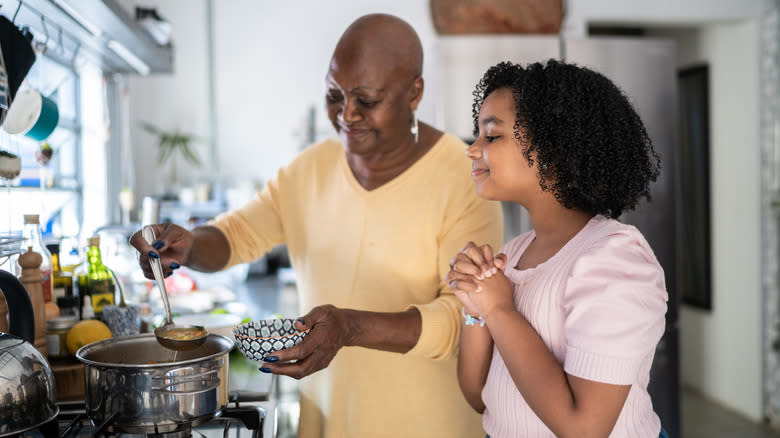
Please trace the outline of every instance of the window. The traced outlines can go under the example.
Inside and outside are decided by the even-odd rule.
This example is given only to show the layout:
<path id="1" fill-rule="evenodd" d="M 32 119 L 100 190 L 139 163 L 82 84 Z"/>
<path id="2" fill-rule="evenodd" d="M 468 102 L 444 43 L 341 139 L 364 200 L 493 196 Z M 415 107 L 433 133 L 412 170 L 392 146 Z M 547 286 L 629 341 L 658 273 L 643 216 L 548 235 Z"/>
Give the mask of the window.
<path id="1" fill-rule="evenodd" d="M 58 105 L 59 119 L 57 127 L 46 140 L 55 152 L 48 164 L 44 167 L 35 159 L 42 143 L 21 135 L 10 135 L 0 128 L 0 149 L 7 150 L 19 156 L 22 163 L 21 175 L 12 181 L 0 180 L 0 236 L 18 232 L 23 228 L 23 214 L 39 213 L 45 240 L 55 240 L 70 236 L 74 244 L 80 243 L 82 231 L 92 232 L 96 226 L 103 225 L 105 217 L 105 184 L 101 182 L 94 188 L 95 180 L 84 184 L 87 166 L 94 166 L 100 169 L 90 174 L 105 175 L 105 164 L 99 160 L 104 155 L 108 126 L 103 121 L 107 119 L 102 73 L 98 67 L 87 63 L 78 72 L 71 66 L 59 63 L 45 56 L 39 55 L 19 89 L 33 88 L 54 101 Z M 85 227 L 85 217 L 91 217 L 90 230 Z M 81 111 L 85 106 L 88 110 L 86 119 Z M 92 186 L 91 191 L 85 191 L 85 186 Z"/>

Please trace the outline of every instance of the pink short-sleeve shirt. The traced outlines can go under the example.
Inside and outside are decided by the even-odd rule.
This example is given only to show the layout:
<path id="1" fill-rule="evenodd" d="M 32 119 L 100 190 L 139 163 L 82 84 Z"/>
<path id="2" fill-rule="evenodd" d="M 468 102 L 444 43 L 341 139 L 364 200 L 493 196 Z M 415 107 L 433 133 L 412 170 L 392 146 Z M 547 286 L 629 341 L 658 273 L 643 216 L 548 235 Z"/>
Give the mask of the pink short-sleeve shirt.
<path id="1" fill-rule="evenodd" d="M 660 420 L 654 411 L 647 389 L 649 374 L 656 346 L 664 332 L 668 296 L 666 290 L 663 270 L 646 240 L 636 228 L 602 216 L 596 216 L 555 255 L 535 268 L 519 271 L 512 268 L 535 236 L 533 231 L 519 236 L 507 243 L 502 250 L 508 257 L 505 274 L 515 284 L 514 297 L 516 306 L 537 332 L 568 374 L 594 381 L 620 385 L 631 385 L 630 392 L 610 437 L 657 437 L 661 429 Z M 482 397 L 486 407 L 482 423 L 491 438 L 514 437 L 555 437 L 533 412 L 515 386 L 499 352 L 494 348 L 492 361 Z"/>

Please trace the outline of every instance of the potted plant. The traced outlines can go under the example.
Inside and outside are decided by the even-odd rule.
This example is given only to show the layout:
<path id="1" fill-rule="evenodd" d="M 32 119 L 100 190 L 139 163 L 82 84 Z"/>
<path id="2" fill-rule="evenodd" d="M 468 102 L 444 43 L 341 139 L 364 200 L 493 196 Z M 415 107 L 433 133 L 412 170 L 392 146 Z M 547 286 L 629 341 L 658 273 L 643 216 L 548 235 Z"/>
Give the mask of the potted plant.
<path id="1" fill-rule="evenodd" d="M 170 166 L 169 181 L 171 188 L 177 183 L 177 174 L 176 155 L 180 155 L 184 159 L 195 166 L 200 167 L 200 159 L 196 151 L 192 148 L 191 144 L 199 139 L 194 135 L 177 131 L 167 132 L 149 123 L 142 123 L 142 129 L 158 137 L 158 148 L 157 161 L 158 167 L 162 167 L 170 161 Z"/>

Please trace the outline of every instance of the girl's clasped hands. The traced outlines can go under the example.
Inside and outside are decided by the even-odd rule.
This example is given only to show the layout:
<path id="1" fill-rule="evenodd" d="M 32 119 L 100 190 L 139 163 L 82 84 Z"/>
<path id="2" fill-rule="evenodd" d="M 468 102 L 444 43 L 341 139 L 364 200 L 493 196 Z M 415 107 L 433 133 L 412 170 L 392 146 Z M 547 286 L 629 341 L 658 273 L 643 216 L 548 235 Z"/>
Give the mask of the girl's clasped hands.
<path id="1" fill-rule="evenodd" d="M 486 321 L 487 316 L 497 309 L 504 311 L 517 312 L 513 300 L 513 284 L 503 273 L 507 262 L 506 255 L 501 254 L 494 255 L 493 249 L 488 245 L 477 246 L 474 242 L 469 242 L 462 248 L 450 262 L 450 271 L 446 277 L 446 281 L 464 307 L 464 312 L 473 318 Z"/>

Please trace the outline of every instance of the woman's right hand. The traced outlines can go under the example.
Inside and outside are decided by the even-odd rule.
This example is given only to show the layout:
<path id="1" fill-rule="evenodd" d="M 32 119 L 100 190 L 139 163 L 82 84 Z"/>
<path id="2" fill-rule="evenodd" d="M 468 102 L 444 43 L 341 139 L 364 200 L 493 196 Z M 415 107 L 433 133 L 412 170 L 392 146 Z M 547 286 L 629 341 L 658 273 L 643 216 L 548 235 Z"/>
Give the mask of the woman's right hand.
<path id="1" fill-rule="evenodd" d="M 191 232 L 177 225 L 169 223 L 151 225 L 156 235 L 156 241 L 149 245 L 144 238 L 140 229 L 130 239 L 129 243 L 139 251 L 139 264 L 143 271 L 146 278 L 153 279 L 153 275 L 149 261 L 149 257 L 159 257 L 165 277 L 170 275 L 174 270 L 187 263 L 191 253 L 194 239 Z"/>

